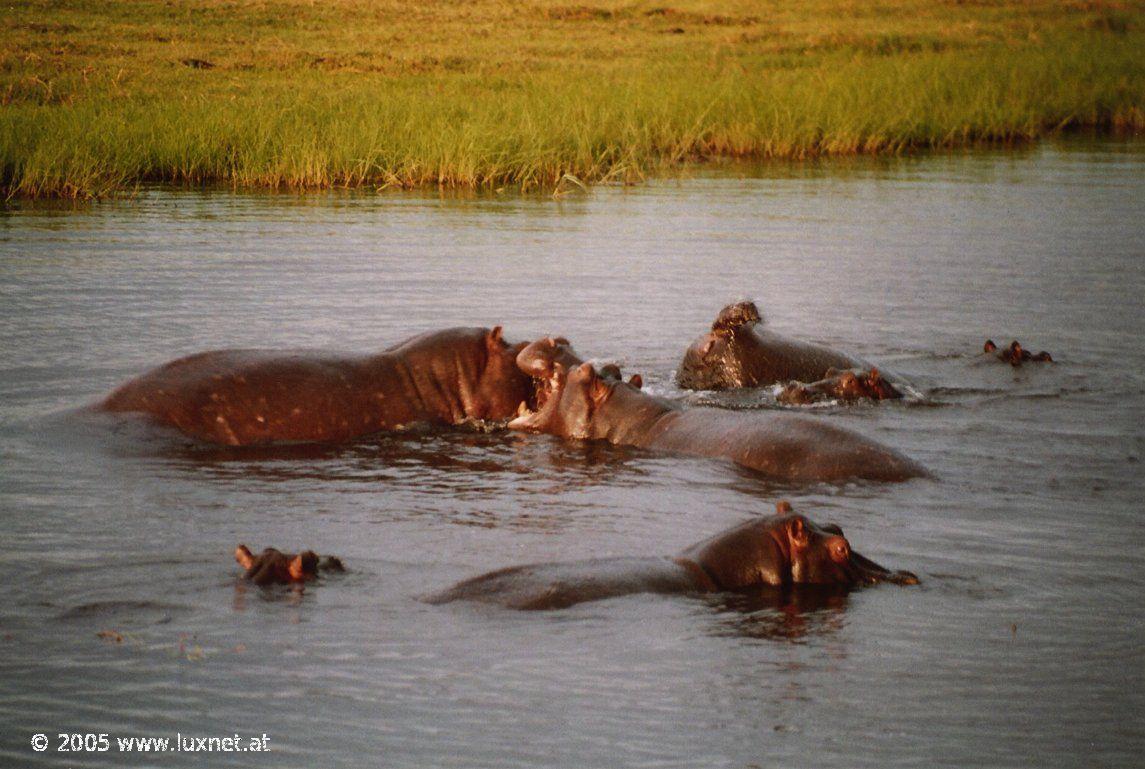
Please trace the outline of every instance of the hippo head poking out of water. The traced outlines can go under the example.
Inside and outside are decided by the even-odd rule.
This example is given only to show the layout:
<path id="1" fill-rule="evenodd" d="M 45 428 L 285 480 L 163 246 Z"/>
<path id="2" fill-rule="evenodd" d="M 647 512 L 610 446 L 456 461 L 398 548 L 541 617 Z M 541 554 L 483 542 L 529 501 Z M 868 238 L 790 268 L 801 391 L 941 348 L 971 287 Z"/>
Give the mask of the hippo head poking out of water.
<path id="1" fill-rule="evenodd" d="M 321 559 L 318 555 L 309 549 L 298 554 L 287 554 L 273 548 L 267 548 L 255 557 L 246 545 L 240 545 L 235 549 L 235 559 L 245 571 L 244 578 L 260 585 L 299 583 L 314 579 L 320 571 L 341 572 L 345 570 L 341 560 L 331 555 Z"/>
<path id="2" fill-rule="evenodd" d="M 533 379 L 535 386 L 533 401 L 536 410 L 531 411 L 523 407 L 518 410 L 518 417 L 509 424 L 516 429 L 530 429 L 541 430 L 540 424 L 546 425 L 544 431 L 568 437 L 583 438 L 589 437 L 586 425 L 589 415 L 577 396 L 581 391 L 565 396 L 569 372 L 583 366 L 588 366 L 600 380 L 614 386 L 621 383 L 638 390 L 644 385 L 640 374 L 633 374 L 625 384 L 620 367 L 615 364 L 604 364 L 598 374 L 590 364 L 585 364 L 564 337 L 544 337 L 525 346 L 518 354 L 516 360 L 518 368 Z M 562 421 L 580 421 L 577 427 L 560 427 Z"/>
<path id="3" fill-rule="evenodd" d="M 1034 354 L 1024 348 L 1017 340 L 1013 340 L 1007 348 L 999 349 L 993 340 L 987 339 L 984 345 L 984 353 L 993 354 L 1002 361 L 1007 362 L 1016 367 L 1027 361 L 1038 362 L 1053 362 L 1051 355 L 1044 350 Z"/>
<path id="4" fill-rule="evenodd" d="M 619 375 L 619 369 L 605 367 L 598 373 L 591 363 L 581 363 L 568 346 L 556 346 L 548 359 L 543 359 L 529 346 L 521 354 L 532 353 L 533 357 L 521 365 L 524 370 L 540 370 L 540 361 L 545 360 L 544 376 L 538 379 L 537 408 L 534 412 L 524 411 L 508 424 L 511 429 L 542 432 L 575 439 L 589 439 L 608 438 L 613 428 L 639 420 L 641 409 L 626 413 L 621 402 L 617 410 L 609 407 L 617 394 L 622 402 L 626 393 L 640 391 L 641 381 L 637 374 L 627 383 Z M 658 404 L 658 399 L 644 397 Z"/>
<path id="5" fill-rule="evenodd" d="M 778 402 L 792 405 L 808 404 L 818 400 L 833 399 L 849 402 L 865 398 L 873 400 L 894 399 L 903 398 L 902 393 L 883 377 L 875 367 L 867 371 L 859 371 L 845 370 L 841 373 L 829 368 L 825 379 L 807 384 L 792 381 L 782 389 L 777 396 Z"/>
<path id="6" fill-rule="evenodd" d="M 748 521 L 688 548 L 674 559 L 684 565 L 695 563 L 713 584 L 714 589 L 729 590 L 755 586 L 825 585 L 852 586 L 889 582 L 897 584 L 918 584 L 918 578 L 910 572 L 889 570 L 854 552 L 840 528 L 833 524 L 817 525 L 804 516 L 793 513 L 790 503 L 782 501 L 777 504 L 777 516 Z"/>
<path id="7" fill-rule="evenodd" d="M 684 389 L 715 390 L 766 385 L 791 380 L 811 382 L 824 378 L 829 368 L 843 369 L 862 366 L 862 362 L 829 348 L 788 338 L 771 331 L 764 323 L 761 313 L 754 302 L 744 301 L 728 305 L 719 312 L 709 331 L 697 338 L 687 350 L 677 370 L 676 383 Z"/>

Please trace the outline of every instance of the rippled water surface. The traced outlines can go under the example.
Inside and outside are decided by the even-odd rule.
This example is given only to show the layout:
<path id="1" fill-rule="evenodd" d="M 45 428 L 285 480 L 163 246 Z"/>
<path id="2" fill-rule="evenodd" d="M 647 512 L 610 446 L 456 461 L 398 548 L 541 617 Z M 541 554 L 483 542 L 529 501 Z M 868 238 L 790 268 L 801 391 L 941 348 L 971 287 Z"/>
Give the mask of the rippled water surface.
<path id="1" fill-rule="evenodd" d="M 561 198 L 320 195 L 306 197 L 156 192 L 76 210 L 20 207 L 0 213 L 0 664 L 0 764 L 18 766 L 971 766 L 1133 766 L 1145 751 L 1145 537 L 1142 468 L 1145 391 L 1145 146 L 1074 142 L 1022 151 L 722 172 Z M 813 409 L 816 415 L 891 444 L 930 467 L 938 478 L 898 484 L 779 486 L 723 463 L 504 433 L 435 433 L 368 439 L 347 447 L 237 453 L 202 448 L 137 422 L 94 418 L 74 411 L 145 368 L 196 350 L 238 346 L 374 350 L 429 328 L 501 324 L 515 340 L 560 332 L 585 355 L 621 362 L 657 394 L 739 408 L 774 408 L 766 392 L 686 396 L 671 385 L 675 363 L 725 302 L 753 296 L 775 329 L 854 352 L 911 381 L 919 396 L 906 403 Z M 888 566 L 918 572 L 920 587 L 879 586 L 827 601 L 632 596 L 534 614 L 466 604 L 424 605 L 417 597 L 493 567 L 547 560 L 671 553 L 749 516 L 767 514 L 781 497 L 816 520 L 839 522 L 857 550 Z M 241 585 L 231 552 L 237 542 L 340 554 L 351 571 L 296 592 Z M 115 736 L 268 736 L 271 755 L 128 756 L 115 750 Z M 1052 351 L 1057 363 L 1016 369 L 977 355 L 986 337 Z M 58 754 L 58 732 L 111 734 L 108 753 Z M 48 752 L 31 751 L 34 733 L 52 736 Z"/>

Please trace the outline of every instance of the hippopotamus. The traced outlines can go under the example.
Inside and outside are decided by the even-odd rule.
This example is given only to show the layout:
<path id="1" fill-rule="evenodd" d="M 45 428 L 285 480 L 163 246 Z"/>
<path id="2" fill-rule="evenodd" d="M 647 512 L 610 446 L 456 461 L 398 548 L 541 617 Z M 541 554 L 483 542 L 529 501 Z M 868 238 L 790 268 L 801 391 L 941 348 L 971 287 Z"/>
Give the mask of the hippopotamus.
<path id="1" fill-rule="evenodd" d="M 811 417 L 783 413 L 730 411 L 710 408 L 682 409 L 679 405 L 651 395 L 623 380 L 601 377 L 591 363 L 584 363 L 563 340 L 550 337 L 530 344 L 518 355 L 518 365 L 538 381 L 537 411 L 522 408 L 519 417 L 509 422 L 509 429 L 545 433 L 581 440 L 606 440 L 614 444 L 726 459 L 776 479 L 798 481 L 840 481 L 848 479 L 900 481 L 929 474 L 922 466 L 890 448 L 854 432 Z"/>
<path id="2" fill-rule="evenodd" d="M 244 578 L 260 585 L 296 583 L 308 581 L 318 576 L 319 571 L 336 572 L 344 572 L 345 568 L 340 559 L 331 555 L 321 559 L 311 549 L 297 554 L 287 554 L 273 548 L 266 548 L 257 556 L 253 555 L 247 546 L 241 544 L 236 547 L 234 555 L 236 560 L 245 571 Z"/>
<path id="3" fill-rule="evenodd" d="M 868 371 L 845 370 L 840 373 L 830 368 L 823 380 L 806 384 L 794 381 L 787 384 L 776 396 L 778 402 L 793 405 L 808 404 L 820 400 L 835 399 L 843 401 L 853 401 L 863 398 L 878 400 L 903 398 L 902 393 L 882 377 L 878 369 L 872 368 Z"/>
<path id="4" fill-rule="evenodd" d="M 745 301 L 726 306 L 720 312 L 708 332 L 701 336 L 688 348 L 676 373 L 676 382 L 680 388 L 699 390 L 715 390 L 762 386 L 791 381 L 812 382 L 825 378 L 829 369 L 869 368 L 868 364 L 830 348 L 787 338 L 766 328 L 759 310 L 753 302 Z"/>
<path id="5" fill-rule="evenodd" d="M 454 425 L 473 420 L 503 421 L 516 414 L 519 404 L 532 401 L 533 382 L 514 362 L 524 343 L 514 346 L 503 340 L 501 326 L 493 328 L 454 328 L 422 334 L 373 355 L 334 354 L 325 352 L 235 349 L 204 352 L 169 362 L 130 381 L 112 392 L 99 406 L 110 412 L 139 412 L 202 441 L 233 446 L 294 442 L 334 443 L 382 430 L 399 430 L 416 423 Z"/>
<path id="6" fill-rule="evenodd" d="M 1034 354 L 1023 348 L 1017 340 L 1013 340 L 1008 347 L 1000 350 L 994 342 L 988 339 L 984 346 L 984 354 L 995 354 L 997 358 L 1016 367 L 1027 361 L 1034 362 L 1053 362 L 1051 355 L 1044 350 Z"/>
<path id="7" fill-rule="evenodd" d="M 669 557 L 624 557 L 526 565 L 497 570 L 462 582 L 423 600 L 436 604 L 464 600 L 492 603 L 515 609 L 540 610 L 565 608 L 578 603 L 637 593 L 697 594 L 760 588 L 852 587 L 884 582 L 906 585 L 918 584 L 918 577 L 907 571 L 891 571 L 854 552 L 839 526 L 817 525 L 802 515 L 793 513 L 789 502 L 777 503 L 777 515 L 748 520 Z"/>

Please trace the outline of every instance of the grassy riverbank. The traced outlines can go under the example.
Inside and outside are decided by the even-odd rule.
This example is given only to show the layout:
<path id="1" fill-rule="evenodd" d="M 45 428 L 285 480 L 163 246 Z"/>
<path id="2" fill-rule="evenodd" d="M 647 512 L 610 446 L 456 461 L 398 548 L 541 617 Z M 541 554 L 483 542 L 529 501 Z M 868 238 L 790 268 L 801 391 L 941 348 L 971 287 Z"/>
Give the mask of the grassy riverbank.
<path id="1" fill-rule="evenodd" d="M 666 163 L 716 156 L 797 157 L 835 153 L 884 152 L 1032 139 L 1068 126 L 1145 130 L 1145 1 L 1037 0 L 674 0 L 580 1 L 447 0 L 413 3 L 395 0 L 6 0 L 0 31 L 0 185 L 7 196 L 88 196 L 114 193 L 147 181 L 283 188 L 372 185 L 553 187 L 568 173 L 585 181 L 636 180 Z"/>

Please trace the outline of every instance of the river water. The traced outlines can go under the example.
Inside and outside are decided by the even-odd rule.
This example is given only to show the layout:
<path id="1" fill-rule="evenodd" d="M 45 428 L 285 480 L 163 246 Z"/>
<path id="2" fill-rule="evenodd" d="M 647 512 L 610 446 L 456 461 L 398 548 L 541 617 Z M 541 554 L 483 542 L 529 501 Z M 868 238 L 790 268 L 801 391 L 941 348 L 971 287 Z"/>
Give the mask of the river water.
<path id="1" fill-rule="evenodd" d="M 0 213 L 0 705 L 0 764 L 16 766 L 685 766 L 1135 766 L 1145 749 L 1145 527 L 1142 523 L 1145 387 L 1145 145 L 1072 140 L 1019 151 L 712 170 L 687 178 L 552 197 L 324 194 L 302 197 L 156 191 L 76 209 L 19 206 Z M 503 433 L 437 433 L 371 438 L 346 447 L 237 453 L 203 448 L 134 421 L 99 418 L 75 411 L 139 371 L 194 350 L 242 346 L 376 350 L 424 329 L 502 323 L 513 340 L 560 332 L 586 356 L 618 361 L 657 394 L 738 408 L 774 408 L 768 394 L 685 395 L 671 385 L 675 364 L 724 303 L 751 296 L 777 330 L 853 352 L 911 381 L 916 396 L 903 403 L 811 409 L 814 414 L 894 445 L 937 475 L 903 484 L 777 485 L 720 462 Z M 744 597 L 630 596 L 539 614 L 471 604 L 425 605 L 417 597 L 492 568 L 535 561 L 671 553 L 750 516 L 767 514 L 782 497 L 816 521 L 840 523 L 855 549 L 887 566 L 918 572 L 921 586 L 880 585 L 829 600 L 773 604 Z M 230 554 L 237 543 L 340 554 L 350 572 L 297 591 L 244 586 Z M 271 754 L 128 755 L 116 737 L 233 736 L 267 736 Z M 986 337 L 1052 351 L 1056 363 L 1013 368 L 979 355 Z M 110 751 L 59 753 L 60 734 L 109 734 Z M 31 750 L 35 733 L 50 736 L 47 752 Z"/>

